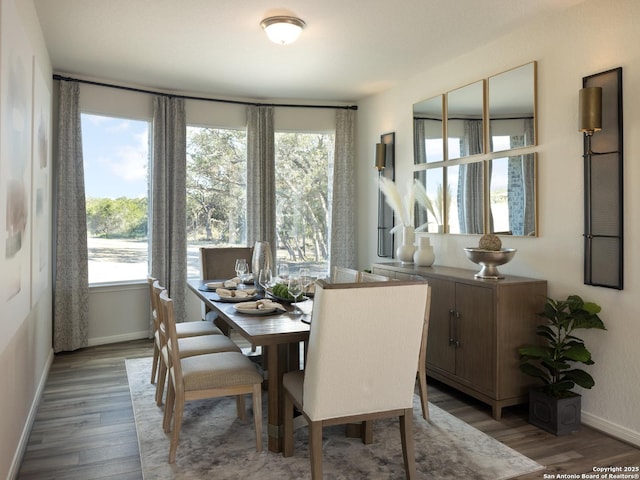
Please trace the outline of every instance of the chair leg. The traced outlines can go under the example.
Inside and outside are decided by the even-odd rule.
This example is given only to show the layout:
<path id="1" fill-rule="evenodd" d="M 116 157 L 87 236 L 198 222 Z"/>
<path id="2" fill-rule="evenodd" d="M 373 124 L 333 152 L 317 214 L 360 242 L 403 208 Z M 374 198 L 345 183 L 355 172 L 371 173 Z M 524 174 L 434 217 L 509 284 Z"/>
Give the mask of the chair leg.
<path id="1" fill-rule="evenodd" d="M 159 354 L 159 350 L 157 344 L 154 344 L 154 350 L 152 367 L 151 378 L 151 384 L 157 383 L 156 382 L 156 376 L 158 372 Z"/>
<path id="2" fill-rule="evenodd" d="M 309 424 L 309 442 L 311 466 L 312 480 L 322 480 L 323 476 L 322 475 L 323 470 L 322 465 L 322 458 L 323 454 L 322 449 L 322 434 L 323 432 L 322 421 L 311 421 Z"/>
<path id="3" fill-rule="evenodd" d="M 246 419 L 246 411 L 245 400 L 244 395 L 237 395 L 236 397 L 236 401 L 237 415 L 240 420 L 245 421 Z"/>
<path id="4" fill-rule="evenodd" d="M 429 419 L 429 411 L 427 393 L 427 389 L 426 368 L 420 368 L 418 374 L 419 391 L 420 395 L 423 417 L 427 422 Z"/>
<path id="5" fill-rule="evenodd" d="M 293 425 L 294 405 L 288 393 L 284 391 L 284 398 L 283 441 L 283 456 L 288 457 L 293 456 L 294 452 L 293 431 Z"/>
<path id="6" fill-rule="evenodd" d="M 173 431 L 171 437 L 170 449 L 169 456 L 169 463 L 174 463 L 178 444 L 182 421 L 184 409 L 184 397 L 181 395 L 178 396 L 181 398 L 176 398 L 175 403 L 175 407 L 173 427 Z"/>
<path id="7" fill-rule="evenodd" d="M 373 444 L 373 421 L 367 420 L 362 422 L 361 427 L 361 439 L 364 444 Z"/>
<path id="8" fill-rule="evenodd" d="M 256 438 L 256 449 L 259 453 L 263 450 L 262 441 L 262 398 L 261 396 L 262 392 L 262 388 L 260 383 L 254 384 L 253 389 L 252 397 L 253 403 L 254 421 L 254 425 Z"/>
<path id="9" fill-rule="evenodd" d="M 171 382 L 169 382 L 167 393 L 167 397 L 165 405 L 164 413 L 163 418 L 163 429 L 165 433 L 169 433 L 171 426 L 171 420 L 174 408 L 175 402 L 175 391 Z"/>
<path id="10" fill-rule="evenodd" d="M 164 387 L 165 385 L 167 374 L 167 369 L 164 361 L 160 361 L 160 367 L 158 379 L 156 387 L 156 405 L 161 406 L 163 402 Z"/>
<path id="11" fill-rule="evenodd" d="M 417 474 L 415 460 L 414 440 L 413 429 L 413 409 L 405 409 L 404 414 L 400 416 L 400 427 L 402 446 L 406 475 L 407 480 L 411 480 L 416 478 Z"/>

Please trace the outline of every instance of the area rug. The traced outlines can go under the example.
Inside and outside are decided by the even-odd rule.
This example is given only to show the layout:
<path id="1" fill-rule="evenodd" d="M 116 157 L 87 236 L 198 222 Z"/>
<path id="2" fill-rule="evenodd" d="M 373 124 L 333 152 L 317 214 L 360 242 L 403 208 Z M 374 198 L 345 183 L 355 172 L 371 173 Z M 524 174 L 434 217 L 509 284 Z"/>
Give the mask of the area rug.
<path id="1" fill-rule="evenodd" d="M 175 465 L 168 464 L 169 436 L 162 431 L 162 409 L 154 403 L 155 386 L 150 384 L 151 358 L 126 359 L 127 374 L 133 403 L 144 480 L 238 479 L 281 480 L 310 479 L 310 468 L 308 444 L 308 430 L 305 426 L 295 431 L 295 455 L 289 459 L 266 450 L 267 441 L 265 433 L 263 452 L 256 452 L 249 396 L 246 401 L 248 412 L 246 423 L 237 418 L 235 398 L 225 398 L 190 402 L 186 406 Z M 414 432 L 418 478 L 442 480 L 479 479 L 493 480 L 506 479 L 540 470 L 542 466 L 430 403 L 430 422 L 422 419 L 419 398 L 416 394 L 414 409 Z M 360 440 L 346 437 L 344 426 L 324 428 L 323 466 L 325 479 L 346 480 L 364 479 L 368 480 L 405 478 L 399 429 L 397 418 L 374 422 L 374 443 L 363 445 Z M 267 432 L 265 420 L 262 432 Z"/>

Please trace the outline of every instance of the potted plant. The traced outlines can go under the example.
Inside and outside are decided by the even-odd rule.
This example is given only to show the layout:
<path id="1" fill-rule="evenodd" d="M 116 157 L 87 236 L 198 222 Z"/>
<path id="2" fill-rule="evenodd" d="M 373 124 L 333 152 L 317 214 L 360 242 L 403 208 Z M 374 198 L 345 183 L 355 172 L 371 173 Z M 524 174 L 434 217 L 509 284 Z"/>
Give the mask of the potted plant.
<path id="1" fill-rule="evenodd" d="M 585 371 L 575 367 L 576 362 L 588 365 L 594 364 L 590 351 L 584 346 L 584 341 L 574 335 L 574 331 L 580 329 L 606 329 L 598 314 L 601 310 L 600 306 L 592 302 L 584 302 L 579 295 L 569 295 L 566 300 L 555 300 L 547 297 L 543 311 L 540 315 L 548 320 L 537 327 L 537 334 L 544 339 L 543 344 L 524 346 L 518 349 L 521 359 L 521 371 L 542 381 L 543 385 L 530 391 L 529 422 L 558 436 L 578 430 L 580 425 L 581 396 L 571 390 L 577 385 L 588 390 L 596 384 L 591 375 Z"/>

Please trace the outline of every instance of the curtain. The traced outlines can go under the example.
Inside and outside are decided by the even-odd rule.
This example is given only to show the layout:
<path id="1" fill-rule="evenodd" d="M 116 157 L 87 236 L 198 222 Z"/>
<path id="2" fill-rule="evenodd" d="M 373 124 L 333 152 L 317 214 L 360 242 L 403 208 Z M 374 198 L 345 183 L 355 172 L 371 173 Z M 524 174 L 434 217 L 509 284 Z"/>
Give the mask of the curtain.
<path id="1" fill-rule="evenodd" d="M 273 108 L 266 106 L 248 106 L 247 112 L 247 242 L 250 247 L 257 241 L 265 241 L 270 243 L 273 258 L 276 259 L 276 204 L 275 181 L 275 160 L 274 139 Z"/>
<path id="2" fill-rule="evenodd" d="M 53 300 L 53 340 L 55 352 L 76 350 L 88 346 L 88 259 L 86 213 L 81 125 L 79 105 L 79 86 L 78 82 L 60 81 L 59 106 L 58 146 L 56 159 L 55 188 L 54 234 L 55 248 Z"/>
<path id="3" fill-rule="evenodd" d="M 460 166 L 459 173 L 458 196 L 458 210 L 460 229 L 460 233 L 477 234 L 484 232 L 484 199 L 483 162 L 476 162 Z M 463 155 L 470 155 L 482 153 L 482 120 L 469 120 L 464 122 L 464 130 Z"/>
<path id="4" fill-rule="evenodd" d="M 335 148 L 331 204 L 330 255 L 330 268 L 337 266 L 352 268 L 356 268 L 355 195 L 355 111 L 348 109 L 339 109 L 336 114 Z"/>
<path id="5" fill-rule="evenodd" d="M 419 164 L 427 163 L 426 144 L 426 119 L 414 118 L 414 163 Z"/>
<path id="6" fill-rule="evenodd" d="M 186 121 L 184 99 L 165 96 L 155 96 L 154 101 L 153 128 L 153 150 L 151 184 L 151 232 L 150 236 L 151 248 L 151 274 L 167 289 L 174 302 L 176 318 L 182 320 L 185 316 L 185 304 L 187 269 L 186 212 Z M 149 329 L 151 335 L 154 327 L 150 320 Z"/>

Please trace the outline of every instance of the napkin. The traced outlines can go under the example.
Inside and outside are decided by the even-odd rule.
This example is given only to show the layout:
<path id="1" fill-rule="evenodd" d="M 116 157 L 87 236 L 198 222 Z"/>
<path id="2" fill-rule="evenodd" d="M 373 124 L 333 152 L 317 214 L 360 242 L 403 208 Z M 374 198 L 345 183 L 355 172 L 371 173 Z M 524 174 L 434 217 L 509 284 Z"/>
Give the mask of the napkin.
<path id="1" fill-rule="evenodd" d="M 280 303 L 274 302 L 268 299 L 263 299 L 253 302 L 245 302 L 237 309 L 246 310 L 255 310 L 275 308 L 277 310 L 282 312 L 286 312 L 286 310 Z"/>
<path id="2" fill-rule="evenodd" d="M 255 289 L 232 290 L 221 288 L 217 288 L 216 293 L 222 298 L 250 298 L 254 296 L 256 291 Z"/>

